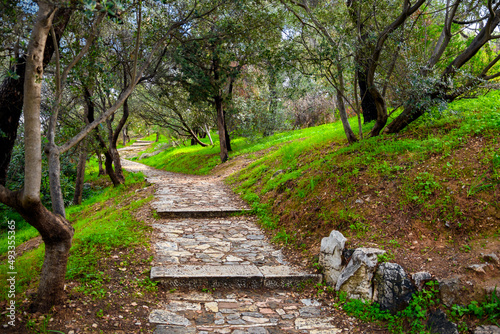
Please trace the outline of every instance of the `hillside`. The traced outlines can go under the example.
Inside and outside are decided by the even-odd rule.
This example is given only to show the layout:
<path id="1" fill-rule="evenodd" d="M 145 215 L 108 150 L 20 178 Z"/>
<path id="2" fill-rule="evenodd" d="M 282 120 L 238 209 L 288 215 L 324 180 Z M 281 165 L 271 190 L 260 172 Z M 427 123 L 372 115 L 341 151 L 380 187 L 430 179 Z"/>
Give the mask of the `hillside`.
<path id="1" fill-rule="evenodd" d="M 388 251 L 390 261 L 398 262 L 410 273 L 428 271 L 440 279 L 460 277 L 464 293 L 462 302 L 483 298 L 484 288 L 498 285 L 500 274 L 499 265 L 490 265 L 476 271 L 468 266 L 484 263 L 483 254 L 497 253 L 500 248 L 500 111 L 497 103 L 500 95 L 496 92 L 478 99 L 458 101 L 450 105 L 448 110 L 438 115 L 429 115 L 399 134 L 368 138 L 349 146 L 344 138 L 340 122 L 302 130 L 291 131 L 252 141 L 239 138 L 234 140 L 234 150 L 228 163 L 216 166 L 218 147 L 202 148 L 198 146 L 170 148 L 141 162 L 167 170 L 194 174 L 212 173 L 224 175 L 239 169 L 227 182 L 250 204 L 260 219 L 261 226 L 268 230 L 275 242 L 285 245 L 296 256 L 296 260 L 313 267 L 317 266 L 320 240 L 334 229 L 342 232 L 348 239 L 347 249 L 365 246 L 382 248 Z M 362 128 L 366 134 L 370 128 L 370 124 Z"/>

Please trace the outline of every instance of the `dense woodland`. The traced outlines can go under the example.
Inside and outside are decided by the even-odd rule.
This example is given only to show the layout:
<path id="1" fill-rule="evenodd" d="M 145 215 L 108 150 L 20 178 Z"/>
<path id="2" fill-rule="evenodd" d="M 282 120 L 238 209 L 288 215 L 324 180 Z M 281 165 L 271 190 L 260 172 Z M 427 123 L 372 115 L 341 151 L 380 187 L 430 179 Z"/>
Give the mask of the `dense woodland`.
<path id="1" fill-rule="evenodd" d="M 135 135 L 156 134 L 168 137 L 170 145 L 208 145 L 202 138 L 209 137 L 211 143 L 220 147 L 220 162 L 225 163 L 231 156 L 231 140 L 237 136 L 255 140 L 286 130 L 304 128 L 341 119 L 347 143 L 351 144 L 384 134 L 397 134 L 425 114 L 439 114 L 453 101 L 483 95 L 498 88 L 500 73 L 500 3 L 492 0 L 341 1 L 305 0 L 255 1 L 220 0 L 184 1 L 170 0 L 116 1 L 1 1 L 0 79 L 0 199 L 4 210 L 14 210 L 39 231 L 45 244 L 45 256 L 34 310 L 45 311 L 61 301 L 68 257 L 74 230 L 66 218 L 66 206 L 82 202 L 86 160 L 95 155 L 114 185 L 125 183 L 117 147 Z M 362 125 L 370 122 L 374 125 L 364 134 Z M 348 123 L 351 117 L 357 118 L 357 127 Z M 218 143 L 211 140 L 217 132 Z"/>

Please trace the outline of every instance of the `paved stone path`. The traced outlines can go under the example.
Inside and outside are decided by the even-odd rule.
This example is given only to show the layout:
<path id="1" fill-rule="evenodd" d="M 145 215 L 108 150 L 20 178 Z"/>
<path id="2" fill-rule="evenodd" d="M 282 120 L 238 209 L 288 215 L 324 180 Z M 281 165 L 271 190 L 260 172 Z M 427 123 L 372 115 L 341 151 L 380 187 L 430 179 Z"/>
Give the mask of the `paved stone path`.
<path id="1" fill-rule="evenodd" d="M 153 239 L 154 256 L 151 278 L 162 282 L 163 286 L 172 292 L 162 307 L 151 311 L 148 322 L 157 325 L 154 334 L 196 333 L 230 333 L 234 334 L 253 333 L 313 333 L 317 334 L 330 333 L 353 332 L 348 321 L 333 317 L 332 309 L 310 299 L 302 299 L 289 288 L 305 282 L 312 283 L 320 281 L 320 276 L 306 273 L 288 263 L 280 250 L 271 244 L 251 217 L 241 216 L 228 217 L 229 213 L 248 209 L 247 205 L 238 198 L 217 178 L 176 174 L 163 171 L 123 159 L 123 167 L 130 171 L 142 171 L 146 176 L 148 181 L 157 185 L 156 197 L 153 205 L 160 217 L 153 225 L 155 233 Z"/>
<path id="2" fill-rule="evenodd" d="M 154 143 L 153 141 L 137 140 L 132 144 L 133 145 L 123 147 L 117 150 L 120 152 L 120 156 L 123 158 L 131 157 L 134 156 L 148 148 L 150 145 Z"/>

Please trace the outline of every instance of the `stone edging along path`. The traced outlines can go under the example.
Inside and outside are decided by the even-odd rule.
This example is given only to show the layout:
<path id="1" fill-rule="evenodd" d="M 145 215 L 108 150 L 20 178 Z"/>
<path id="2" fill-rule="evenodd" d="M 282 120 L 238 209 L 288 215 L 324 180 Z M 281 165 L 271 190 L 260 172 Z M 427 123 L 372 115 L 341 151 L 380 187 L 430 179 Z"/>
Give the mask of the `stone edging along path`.
<path id="1" fill-rule="evenodd" d="M 152 226 L 154 230 L 152 245 L 155 252 L 151 272 L 151 279 L 158 281 L 166 288 L 172 291 L 171 297 L 160 308 L 152 310 L 149 317 L 149 322 L 157 325 L 154 333 L 264 333 L 356 333 L 365 332 L 354 326 L 354 320 L 347 317 L 334 316 L 335 310 L 315 300 L 302 298 L 288 288 L 295 287 L 302 282 L 316 283 L 321 281 L 321 275 L 311 274 L 290 265 L 280 250 L 270 243 L 251 216 L 230 216 L 235 212 L 250 210 L 220 179 L 212 177 L 185 175 L 161 171 L 132 161 L 122 160 L 123 167 L 128 171 L 144 173 L 148 181 L 157 187 L 155 198 L 152 204 L 159 217 Z"/>

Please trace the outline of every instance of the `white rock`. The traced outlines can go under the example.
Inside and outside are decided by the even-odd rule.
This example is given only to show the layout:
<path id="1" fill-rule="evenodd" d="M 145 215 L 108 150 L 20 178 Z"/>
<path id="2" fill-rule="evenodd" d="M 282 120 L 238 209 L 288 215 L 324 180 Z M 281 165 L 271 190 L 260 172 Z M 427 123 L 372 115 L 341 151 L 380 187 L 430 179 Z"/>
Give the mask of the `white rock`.
<path id="1" fill-rule="evenodd" d="M 331 232 L 329 237 L 322 239 L 321 244 L 319 259 L 319 263 L 324 269 L 325 279 L 328 284 L 335 285 L 342 270 L 342 250 L 344 249 L 345 243 L 348 240 L 339 232 L 335 230 Z"/>
<path id="2" fill-rule="evenodd" d="M 341 273 L 336 284 L 336 290 L 338 291 L 347 292 L 348 298 L 365 300 L 369 301 L 372 300 L 373 294 L 373 287 L 372 280 L 378 261 L 378 255 L 385 254 L 384 250 L 373 248 L 357 248 L 353 254 L 350 261 L 346 267 Z"/>

